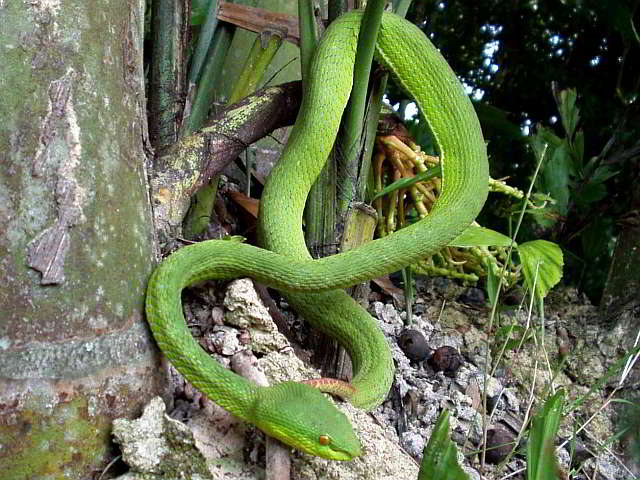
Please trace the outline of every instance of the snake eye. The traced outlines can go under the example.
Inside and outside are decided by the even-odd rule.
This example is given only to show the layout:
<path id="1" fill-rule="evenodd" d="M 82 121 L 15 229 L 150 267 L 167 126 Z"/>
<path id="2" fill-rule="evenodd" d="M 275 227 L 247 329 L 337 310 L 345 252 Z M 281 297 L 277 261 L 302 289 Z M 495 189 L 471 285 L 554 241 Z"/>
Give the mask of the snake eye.
<path id="1" fill-rule="evenodd" d="M 324 446 L 329 445 L 331 442 L 331 437 L 328 435 L 321 435 L 319 438 L 319 443 Z"/>

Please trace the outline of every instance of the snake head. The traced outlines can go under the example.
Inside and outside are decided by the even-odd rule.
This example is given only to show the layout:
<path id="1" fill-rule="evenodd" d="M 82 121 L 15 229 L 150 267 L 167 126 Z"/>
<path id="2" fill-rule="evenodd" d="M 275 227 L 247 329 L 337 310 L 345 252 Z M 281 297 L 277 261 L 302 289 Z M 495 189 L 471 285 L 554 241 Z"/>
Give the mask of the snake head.
<path id="1" fill-rule="evenodd" d="M 260 389 L 255 402 L 253 416 L 256 426 L 269 435 L 276 438 L 286 444 L 309 454 L 335 460 L 351 460 L 361 454 L 361 445 L 347 417 L 322 393 L 310 386 L 294 382 L 283 382 L 278 384 Z"/>

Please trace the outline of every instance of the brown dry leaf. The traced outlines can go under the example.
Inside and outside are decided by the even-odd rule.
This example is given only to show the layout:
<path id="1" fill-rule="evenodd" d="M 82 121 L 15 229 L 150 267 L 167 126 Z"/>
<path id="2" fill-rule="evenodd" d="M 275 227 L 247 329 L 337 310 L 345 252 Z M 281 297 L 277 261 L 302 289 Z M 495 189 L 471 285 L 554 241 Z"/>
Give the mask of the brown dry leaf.
<path id="1" fill-rule="evenodd" d="M 382 288 L 385 293 L 392 297 L 395 303 L 400 306 L 403 306 L 405 303 L 404 291 L 393 284 L 388 276 L 383 276 L 372 280 L 375 284 Z"/>
<path id="2" fill-rule="evenodd" d="M 230 191 L 229 194 L 232 200 L 253 216 L 254 218 L 258 218 L 259 204 L 259 200 L 246 196 L 243 192 L 238 192 Z"/>
<path id="3" fill-rule="evenodd" d="M 476 384 L 472 383 L 467 386 L 465 391 L 465 395 L 466 395 L 472 399 L 472 406 L 476 411 L 481 412 L 482 411 L 481 407 L 482 403 L 482 396 L 479 388 Z"/>

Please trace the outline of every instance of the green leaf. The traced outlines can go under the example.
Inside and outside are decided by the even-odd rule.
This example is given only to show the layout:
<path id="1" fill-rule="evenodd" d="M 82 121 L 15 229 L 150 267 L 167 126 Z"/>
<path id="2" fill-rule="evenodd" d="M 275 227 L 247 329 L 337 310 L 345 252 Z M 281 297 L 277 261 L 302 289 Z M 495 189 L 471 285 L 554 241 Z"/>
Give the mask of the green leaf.
<path id="1" fill-rule="evenodd" d="M 564 141 L 555 150 L 549 161 L 545 166 L 543 176 L 547 190 L 556 201 L 556 207 L 564 213 L 566 212 L 570 194 L 569 191 L 570 177 L 574 172 L 570 149 L 568 142 Z"/>
<path id="2" fill-rule="evenodd" d="M 533 420 L 527 447 L 527 480 L 557 480 L 557 464 L 555 450 L 555 439 L 563 410 L 564 402 L 564 390 L 559 390 L 555 395 L 547 400 L 542 410 Z"/>
<path id="3" fill-rule="evenodd" d="M 589 208 L 589 205 L 599 201 L 606 197 L 607 193 L 606 187 L 601 183 L 590 182 L 586 184 L 574 193 L 574 199 L 577 205 L 583 208 Z"/>
<path id="4" fill-rule="evenodd" d="M 556 94 L 556 101 L 559 113 L 561 117 L 563 126 L 567 137 L 571 139 L 573 136 L 580 117 L 579 114 L 579 110 L 576 106 L 577 93 L 575 89 L 565 89 Z"/>
<path id="5" fill-rule="evenodd" d="M 513 141 L 519 142 L 523 142 L 527 141 L 527 137 L 523 133 L 519 125 L 509 120 L 509 112 L 498 108 L 483 102 L 474 101 L 472 102 L 486 138 L 490 138 L 496 135 L 501 135 Z"/>
<path id="6" fill-rule="evenodd" d="M 558 283 L 562 276 L 563 258 L 562 250 L 557 244 L 544 240 L 535 240 L 518 245 L 518 252 L 522 266 L 526 284 L 530 291 L 534 291 L 533 287 L 535 281 L 535 294 L 536 298 L 540 299 L 544 298 L 550 289 Z"/>
<path id="7" fill-rule="evenodd" d="M 591 177 L 590 181 L 594 183 L 601 183 L 611 178 L 619 173 L 619 171 L 615 170 L 611 167 L 607 165 L 601 165 L 596 168 Z"/>
<path id="8" fill-rule="evenodd" d="M 580 169 L 582 167 L 584 160 L 584 132 L 580 129 L 575 135 L 572 144 L 572 148 L 573 162 L 576 167 L 576 169 Z"/>
<path id="9" fill-rule="evenodd" d="M 537 157 L 539 158 L 542 153 L 543 147 L 545 143 L 551 148 L 555 148 L 559 146 L 563 141 L 563 139 L 559 137 L 549 128 L 542 126 L 538 126 L 536 130 L 536 134 L 531 138 L 532 145 L 535 151 Z"/>
<path id="10" fill-rule="evenodd" d="M 440 164 L 431 168 L 426 171 L 419 174 L 414 177 L 397 180 L 376 194 L 371 201 L 386 195 L 400 189 L 405 189 L 419 182 L 429 180 L 441 176 L 441 169 Z"/>
<path id="11" fill-rule="evenodd" d="M 567 141 L 558 137 L 549 129 L 539 126 L 536 133 L 531 139 L 531 145 L 537 157 L 540 158 L 544 152 L 545 156 L 542 169 L 536 180 L 536 189 L 539 193 L 550 195 L 554 200 L 553 204 L 546 207 L 550 214 L 546 216 L 536 215 L 535 221 L 545 227 L 551 227 L 555 222 L 554 217 L 566 215 L 570 196 L 570 178 L 575 175 L 574 161 L 572 157 L 572 151 Z"/>
<path id="12" fill-rule="evenodd" d="M 511 243 L 511 238 L 498 232 L 487 228 L 471 225 L 466 229 L 457 237 L 449 243 L 449 246 L 458 247 L 492 246 L 509 246 Z"/>
<path id="13" fill-rule="evenodd" d="M 423 451 L 423 456 L 418 477 L 418 480 L 469 480 L 468 476 L 460 466 L 457 460 L 457 450 L 455 445 L 450 438 L 449 427 L 449 413 L 445 409 L 440 415 L 429 440 Z"/>

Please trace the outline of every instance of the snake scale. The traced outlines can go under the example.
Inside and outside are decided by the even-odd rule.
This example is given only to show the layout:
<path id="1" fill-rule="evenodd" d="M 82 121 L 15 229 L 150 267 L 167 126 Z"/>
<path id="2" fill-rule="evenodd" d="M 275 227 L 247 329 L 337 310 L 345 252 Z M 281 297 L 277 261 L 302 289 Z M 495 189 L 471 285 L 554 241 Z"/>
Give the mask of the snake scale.
<path id="1" fill-rule="evenodd" d="M 338 460 L 349 460 L 361 454 L 361 445 L 345 415 L 314 388 L 303 383 L 287 382 L 261 388 L 221 366 L 201 349 L 188 330 L 182 313 L 181 292 L 184 287 L 209 279 L 227 279 L 246 276 L 283 291 L 292 306 L 315 327 L 339 341 L 351 355 L 354 371 L 351 393 L 345 395 L 356 406 L 370 410 L 382 402 L 390 389 L 394 370 L 389 347 L 374 320 L 341 289 L 400 269 L 446 246 L 472 222 L 484 204 L 487 195 L 488 167 L 485 144 L 476 114 L 457 77 L 433 45 L 416 26 L 393 14 L 384 13 L 376 45 L 376 58 L 417 103 L 434 136 L 442 161 L 442 193 L 428 217 L 383 239 L 378 239 L 350 251 L 313 261 L 306 250 L 302 228 L 302 215 L 307 194 L 329 155 L 351 89 L 355 54 L 362 13 L 355 11 L 343 15 L 328 28 L 314 55 L 300 111 L 284 152 L 269 177 L 262 196 L 258 232 L 263 249 L 235 241 L 211 240 L 182 248 L 165 259 L 153 273 L 147 290 L 146 315 L 158 345 L 171 362 L 189 381 L 219 405 L 285 443 L 310 454 Z"/>

